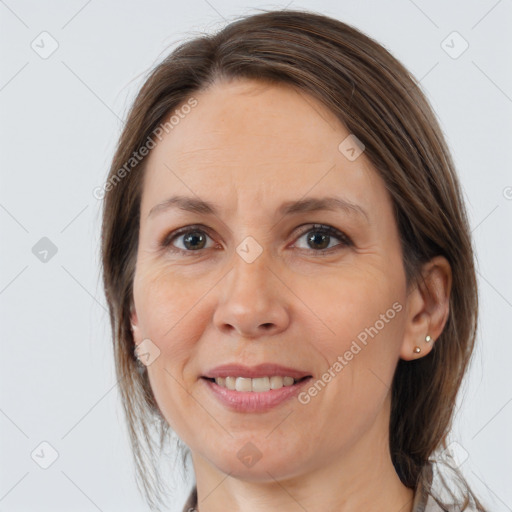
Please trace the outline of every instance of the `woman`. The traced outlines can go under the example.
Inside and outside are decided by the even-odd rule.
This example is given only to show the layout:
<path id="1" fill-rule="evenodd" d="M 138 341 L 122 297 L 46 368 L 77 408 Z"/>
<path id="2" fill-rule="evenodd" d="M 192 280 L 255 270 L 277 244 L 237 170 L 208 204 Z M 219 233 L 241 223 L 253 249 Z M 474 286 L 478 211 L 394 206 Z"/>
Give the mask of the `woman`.
<path id="1" fill-rule="evenodd" d="M 122 133 L 105 188 L 102 234 L 103 274 L 113 333 L 116 367 L 140 481 L 151 507 L 160 511 L 163 490 L 155 461 L 175 432 L 184 458 L 190 454 L 197 481 L 183 510 L 283 510 L 392 511 L 485 510 L 454 467 L 458 487 L 434 488 L 434 473 L 449 459 L 444 455 L 456 397 L 474 347 L 478 302 L 470 233 L 456 173 L 436 118 L 414 79 L 382 46 L 348 25 L 324 16 L 296 11 L 272 11 L 240 19 L 213 36 L 201 37 L 182 44 L 151 73 L 135 100 Z"/>

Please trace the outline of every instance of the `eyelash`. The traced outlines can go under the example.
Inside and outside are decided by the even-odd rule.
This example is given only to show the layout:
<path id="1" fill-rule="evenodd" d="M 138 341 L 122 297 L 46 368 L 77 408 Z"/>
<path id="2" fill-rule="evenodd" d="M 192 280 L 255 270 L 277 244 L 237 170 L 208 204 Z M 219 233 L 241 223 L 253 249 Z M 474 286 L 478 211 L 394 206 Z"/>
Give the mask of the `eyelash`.
<path id="1" fill-rule="evenodd" d="M 331 226 L 320 224 L 314 224 L 309 226 L 296 237 L 298 239 L 311 232 L 324 234 L 338 239 L 341 243 L 333 247 L 319 250 L 309 249 L 315 256 L 324 256 L 330 253 L 334 250 L 338 250 L 344 247 L 354 246 L 352 240 L 345 234 L 339 230 Z M 163 237 L 159 244 L 161 248 L 174 253 L 186 253 L 187 255 L 194 256 L 200 255 L 203 251 L 200 249 L 195 251 L 179 249 L 172 245 L 173 241 L 183 235 L 198 232 L 203 233 L 209 236 L 208 231 L 203 225 L 191 225 L 177 230 Z M 307 249 L 298 249 L 301 250 L 309 250 Z"/>

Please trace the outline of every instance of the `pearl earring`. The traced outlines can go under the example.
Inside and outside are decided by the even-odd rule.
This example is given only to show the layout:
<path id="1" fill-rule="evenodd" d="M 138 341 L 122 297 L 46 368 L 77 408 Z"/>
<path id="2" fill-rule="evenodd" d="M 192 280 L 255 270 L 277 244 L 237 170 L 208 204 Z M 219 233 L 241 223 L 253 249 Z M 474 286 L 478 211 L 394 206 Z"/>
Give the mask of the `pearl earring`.
<path id="1" fill-rule="evenodd" d="M 413 350 L 414 353 L 419 353 L 421 352 L 421 348 L 419 346 L 415 346 Z M 425 342 L 430 343 L 432 341 L 432 337 L 429 335 L 428 334 L 425 338 Z"/>

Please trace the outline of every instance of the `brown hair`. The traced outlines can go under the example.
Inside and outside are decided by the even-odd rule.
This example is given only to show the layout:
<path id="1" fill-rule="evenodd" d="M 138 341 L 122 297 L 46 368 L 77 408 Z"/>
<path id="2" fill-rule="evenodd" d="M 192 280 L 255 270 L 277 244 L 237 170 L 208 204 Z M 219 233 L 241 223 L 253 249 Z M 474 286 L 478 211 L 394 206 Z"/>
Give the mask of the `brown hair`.
<path id="1" fill-rule="evenodd" d="M 103 214 L 101 255 L 104 285 L 111 321 L 116 369 L 139 479 L 151 507 L 157 507 L 161 485 L 154 463 L 169 436 L 169 429 L 156 404 L 146 372 L 138 366 L 134 353 L 134 342 L 130 328 L 130 310 L 138 240 L 139 214 L 145 158 L 133 165 L 132 158 L 171 114 L 194 94 L 218 80 L 243 78 L 288 84 L 316 98 L 328 107 L 365 146 L 365 154 L 384 181 L 392 199 L 402 246 L 404 268 L 409 288 L 420 281 L 422 265 L 438 254 L 445 256 L 453 269 L 449 317 L 442 333 L 429 354 L 413 361 L 399 360 L 393 382 L 389 441 L 393 464 L 404 485 L 416 489 L 433 452 L 446 446 L 457 394 L 472 355 L 477 327 L 478 297 L 470 230 L 456 172 L 439 124 L 418 83 L 398 61 L 379 44 L 359 31 L 339 21 L 316 13 L 282 10 L 259 13 L 234 21 L 217 33 L 198 37 L 183 43 L 152 70 L 132 105 L 109 172 Z M 466 485 L 464 511 L 471 496 L 480 511 L 484 509 Z M 155 427 L 160 436 L 159 446 L 154 445 L 151 431 Z M 137 170 L 126 169 L 127 162 Z"/>

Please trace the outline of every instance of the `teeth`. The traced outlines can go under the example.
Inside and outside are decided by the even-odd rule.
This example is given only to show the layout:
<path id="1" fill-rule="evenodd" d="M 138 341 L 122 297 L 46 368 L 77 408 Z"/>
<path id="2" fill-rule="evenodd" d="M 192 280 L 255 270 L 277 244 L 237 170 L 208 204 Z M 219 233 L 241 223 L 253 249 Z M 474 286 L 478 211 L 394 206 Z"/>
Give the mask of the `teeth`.
<path id="1" fill-rule="evenodd" d="M 225 378 L 220 377 L 215 379 L 216 384 L 227 389 L 245 392 L 265 392 L 274 389 L 279 389 L 284 386 L 290 386 L 295 383 L 295 379 L 288 376 L 278 376 L 254 378 L 255 379 L 240 377 L 229 376 Z"/>
<path id="2" fill-rule="evenodd" d="M 235 386 L 236 391 L 252 391 L 252 379 L 248 378 L 237 377 L 236 379 Z"/>

